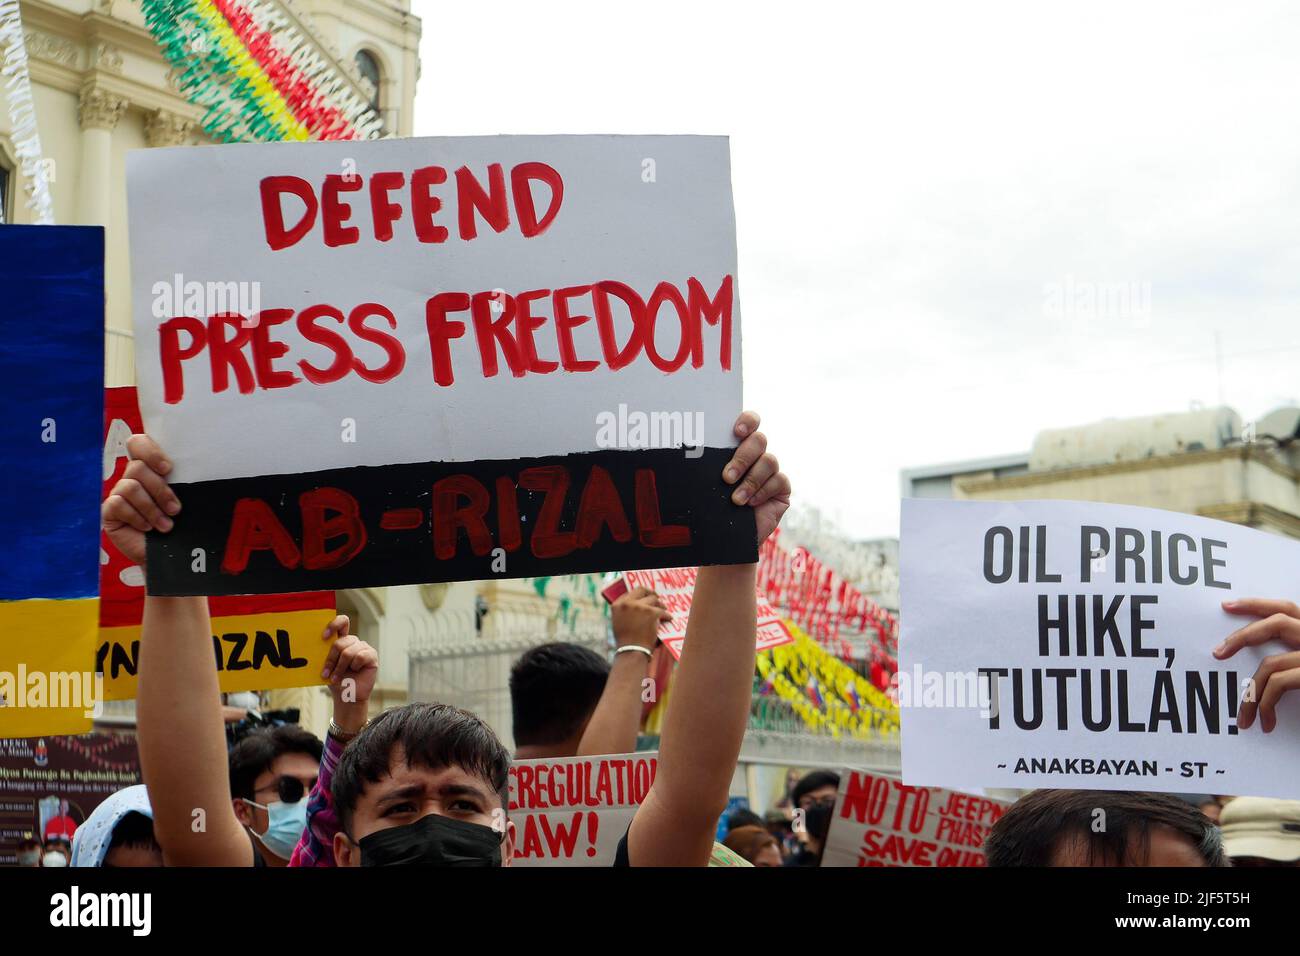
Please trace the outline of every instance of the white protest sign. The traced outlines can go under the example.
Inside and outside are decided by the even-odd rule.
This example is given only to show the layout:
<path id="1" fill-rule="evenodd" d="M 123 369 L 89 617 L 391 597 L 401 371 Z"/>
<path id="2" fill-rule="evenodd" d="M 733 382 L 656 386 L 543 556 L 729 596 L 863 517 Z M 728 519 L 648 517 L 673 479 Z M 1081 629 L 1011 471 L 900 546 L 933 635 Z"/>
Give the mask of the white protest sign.
<path id="1" fill-rule="evenodd" d="M 982 847 L 989 830 L 1009 806 L 996 800 L 935 787 L 916 787 L 903 784 L 900 779 L 886 774 L 847 769 L 841 773 L 841 782 L 822 858 L 822 867 L 978 867 L 987 865 Z"/>
<path id="2" fill-rule="evenodd" d="M 680 660 L 690 614 L 698 568 L 669 568 L 643 571 L 628 571 L 616 582 L 601 593 L 611 603 L 629 590 L 640 587 L 655 591 L 672 618 L 659 624 L 658 639 L 676 659 Z M 794 637 L 780 615 L 759 591 L 757 595 L 756 652 L 793 642 Z"/>
<path id="3" fill-rule="evenodd" d="M 619 844 L 651 786 L 657 767 L 657 752 L 580 758 L 514 760 L 509 772 L 510 793 L 509 816 L 516 826 L 514 866 L 560 866 L 607 867 L 613 864 Z"/>
<path id="4" fill-rule="evenodd" d="M 1265 735 L 1258 720 L 1244 731 L 1236 723 L 1239 704 L 1264 656 L 1288 650 L 1275 641 L 1219 661 L 1211 653 L 1227 636 L 1255 619 L 1226 613 L 1221 602 L 1248 597 L 1294 600 L 1300 595 L 1300 542 L 1224 522 L 1153 509 L 1071 501 L 979 502 L 906 499 L 902 508 L 899 696 L 903 779 L 913 785 L 969 783 L 992 788 L 1066 788 L 1207 792 L 1300 798 L 1300 694 L 1284 695 L 1277 709 L 1278 728 Z"/>
<path id="5" fill-rule="evenodd" d="M 754 561 L 752 513 L 729 503 L 720 473 L 736 442 L 731 430 L 741 408 L 740 323 L 728 142 L 721 136 L 496 136 L 141 150 L 130 155 L 128 176 L 134 324 L 140 403 L 146 428 L 176 462 L 171 479 L 189 494 L 173 533 L 152 538 L 149 585 L 156 593 L 247 593 L 555 573 L 681 563 Z"/>

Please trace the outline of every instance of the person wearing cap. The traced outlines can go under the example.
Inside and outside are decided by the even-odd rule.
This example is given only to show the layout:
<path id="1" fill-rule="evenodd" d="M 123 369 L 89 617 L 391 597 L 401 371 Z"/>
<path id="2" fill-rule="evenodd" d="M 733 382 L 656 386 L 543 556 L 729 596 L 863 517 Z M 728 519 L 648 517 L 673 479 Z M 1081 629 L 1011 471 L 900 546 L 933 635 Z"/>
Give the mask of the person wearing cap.
<path id="1" fill-rule="evenodd" d="M 1300 801 L 1245 796 L 1232 799 L 1223 808 L 1220 820 L 1224 847 L 1234 866 L 1281 866 L 1300 867 Z"/>

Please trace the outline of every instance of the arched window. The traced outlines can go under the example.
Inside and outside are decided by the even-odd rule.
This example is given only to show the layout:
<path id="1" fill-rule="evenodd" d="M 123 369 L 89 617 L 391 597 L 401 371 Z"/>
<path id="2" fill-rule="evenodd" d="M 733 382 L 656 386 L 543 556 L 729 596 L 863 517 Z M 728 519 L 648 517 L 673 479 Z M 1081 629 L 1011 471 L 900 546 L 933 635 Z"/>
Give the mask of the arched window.
<path id="1" fill-rule="evenodd" d="M 380 110 L 381 73 L 377 59 L 373 54 L 363 49 L 356 52 L 355 61 L 370 98 L 370 104 L 376 111 Z"/>

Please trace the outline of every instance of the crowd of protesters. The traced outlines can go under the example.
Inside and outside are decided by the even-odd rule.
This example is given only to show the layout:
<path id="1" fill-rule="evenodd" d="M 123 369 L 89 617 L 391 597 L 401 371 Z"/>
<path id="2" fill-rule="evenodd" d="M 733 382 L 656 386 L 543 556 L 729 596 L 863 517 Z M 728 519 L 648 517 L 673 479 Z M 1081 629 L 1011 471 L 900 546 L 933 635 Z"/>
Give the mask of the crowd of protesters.
<path id="1" fill-rule="evenodd" d="M 324 671 L 334 706 L 324 741 L 292 723 L 226 732 L 245 712 L 222 702 L 211 649 L 207 604 L 204 598 L 147 598 L 141 638 L 137 714 L 143 784 L 121 790 L 102 802 L 79 828 L 61 812 L 39 837 L 28 833 L 17 848 L 19 865 L 114 867 L 215 865 L 255 867 L 393 865 L 511 865 L 517 836 L 508 814 L 508 772 L 512 760 L 631 753 L 637 745 L 644 685 L 661 621 L 671 617 L 655 592 L 635 588 L 612 604 L 613 660 L 575 644 L 538 645 L 517 659 L 510 676 L 515 752 L 512 756 L 486 722 L 453 702 L 415 703 L 370 716 L 369 702 L 378 672 L 378 655 L 339 615 L 321 635 L 331 644 Z M 703 567 L 698 576 L 685 645 L 661 735 L 657 774 L 618 847 L 616 866 L 820 866 L 841 782 L 836 770 L 788 771 L 782 794 L 762 816 L 743 808 L 724 814 L 749 715 L 755 652 L 755 566 Z M 989 866 L 1173 865 L 1178 866 L 1300 866 L 1300 801 L 1127 792 L 1039 790 L 1018 799 L 993 826 L 983 846 Z M 172 463 L 149 437 L 137 434 L 129 443 L 133 461 L 103 506 L 104 530 L 122 552 L 144 568 L 146 531 L 166 532 L 182 504 L 166 482 Z M 756 415 L 747 412 L 736 421 L 737 451 L 722 473 L 737 503 L 754 509 L 759 543 L 774 531 L 789 505 L 790 483 L 768 448 Z M 1292 668 L 1300 654 L 1300 611 L 1285 602 L 1237 602 L 1261 620 L 1234 633 L 1215 653 L 1225 658 L 1243 646 L 1279 641 L 1296 653 L 1268 659 L 1260 670 Z M 1278 696 L 1291 686 L 1262 675 L 1260 700 L 1243 706 L 1240 725 L 1247 728 L 1257 713 L 1271 730 Z M 1093 824 L 1100 810 L 1109 823 L 1099 831 Z"/>

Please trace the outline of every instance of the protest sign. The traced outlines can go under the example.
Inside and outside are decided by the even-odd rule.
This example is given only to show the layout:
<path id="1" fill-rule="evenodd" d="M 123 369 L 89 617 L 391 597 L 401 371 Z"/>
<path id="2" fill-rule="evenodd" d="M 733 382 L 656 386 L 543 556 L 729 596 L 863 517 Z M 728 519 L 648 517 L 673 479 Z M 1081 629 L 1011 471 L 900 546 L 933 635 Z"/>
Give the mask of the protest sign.
<path id="1" fill-rule="evenodd" d="M 660 622 L 659 640 L 676 659 L 680 659 L 687 628 L 698 569 L 689 567 L 628 572 L 601 592 L 611 604 L 629 590 L 641 587 L 655 591 L 673 618 L 669 621 Z M 759 592 L 757 596 L 757 623 L 756 650 L 761 651 L 792 642 L 794 637 L 778 613 Z"/>
<path id="2" fill-rule="evenodd" d="M 228 692 L 296 687 L 322 683 L 320 675 L 331 645 L 322 639 L 323 631 L 336 614 L 333 591 L 281 595 L 212 597 L 208 600 L 221 690 Z M 100 634 L 94 658 L 96 671 L 103 674 L 105 700 L 134 699 L 145 589 L 143 571 L 127 559 L 101 531 L 100 604 Z M 107 498 L 128 464 L 127 439 L 143 430 L 134 387 L 108 388 L 104 394 L 103 495 Z"/>
<path id="3" fill-rule="evenodd" d="M 169 535 L 150 535 L 149 588 L 161 594 L 235 594 L 570 573 L 623 567 L 752 562 L 758 557 L 752 509 L 734 505 L 720 472 L 734 450 L 733 423 L 741 409 L 740 324 L 727 140 L 714 137 L 549 136 L 448 138 L 146 150 L 131 154 L 128 178 L 137 368 L 144 423 L 177 464 L 172 478 L 187 506 Z"/>
<path id="4" fill-rule="evenodd" d="M 5 448 L 6 466 L 0 470 L 0 494 L 8 507 L 6 545 L 0 552 L 0 738 L 89 731 L 98 698 L 91 673 L 98 615 L 96 543 L 99 528 L 97 467 L 102 413 L 104 337 L 103 228 L 8 225 L 0 229 L 0 284 L 5 296 L 4 348 L 0 352 L 0 447 Z"/>
<path id="5" fill-rule="evenodd" d="M 613 864 L 618 846 L 653 781 L 657 766 L 657 752 L 581 758 L 515 760 L 509 769 L 510 798 L 508 816 L 516 825 L 514 866 L 560 866 L 607 867 Z"/>
<path id="6" fill-rule="evenodd" d="M 1226 613 L 1220 602 L 1247 597 L 1295 600 L 1300 594 L 1300 542 L 1224 522 L 1154 509 L 1070 501 L 978 502 L 908 499 L 902 508 L 899 702 L 901 714 L 903 779 L 911 785 L 968 783 L 993 788 L 1067 788 L 1205 792 L 1300 798 L 1300 695 L 1284 694 L 1277 709 L 1278 729 L 1265 735 L 1258 721 L 1245 731 L 1237 726 L 1238 707 L 1264 657 L 1287 649 L 1276 642 L 1244 649 L 1223 662 L 1211 656 L 1214 647 L 1253 618 Z"/>
<path id="7" fill-rule="evenodd" d="M 10 740 L 0 739 L 0 866 L 15 865 L 16 848 L 26 833 L 42 838 L 56 816 L 79 828 L 100 803 L 115 791 L 141 783 L 139 760 L 134 734 L 91 733 L 82 735 Z"/>
<path id="8" fill-rule="evenodd" d="M 821 863 L 822 867 L 981 867 L 987 864 L 981 847 L 990 828 L 1005 811 L 1008 803 L 939 788 L 907 786 L 900 779 L 886 774 L 847 769 L 843 772 Z"/>

